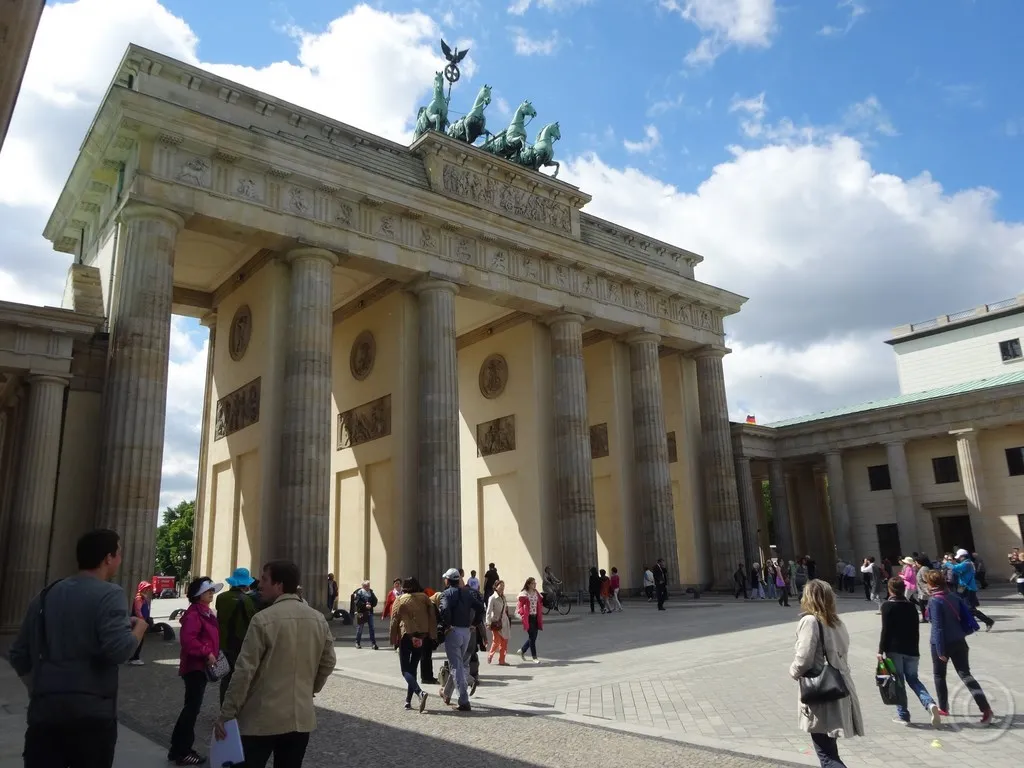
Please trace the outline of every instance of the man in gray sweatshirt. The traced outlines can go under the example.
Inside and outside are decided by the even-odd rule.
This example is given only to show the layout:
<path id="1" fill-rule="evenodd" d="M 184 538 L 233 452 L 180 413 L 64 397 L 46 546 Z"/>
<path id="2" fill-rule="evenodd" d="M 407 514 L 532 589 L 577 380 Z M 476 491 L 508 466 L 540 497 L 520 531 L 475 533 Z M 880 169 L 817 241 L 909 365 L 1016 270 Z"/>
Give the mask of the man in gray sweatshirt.
<path id="1" fill-rule="evenodd" d="M 131 658 L 147 628 L 146 623 L 128 615 L 126 596 L 120 586 L 107 582 L 115 575 L 121 563 L 120 536 L 111 530 L 96 530 L 82 536 L 76 546 L 79 574 L 53 583 L 31 601 L 9 656 L 11 664 L 28 689 L 30 698 L 24 752 L 24 768 L 63 766 L 70 768 L 111 768 L 117 737 L 118 668 Z"/>

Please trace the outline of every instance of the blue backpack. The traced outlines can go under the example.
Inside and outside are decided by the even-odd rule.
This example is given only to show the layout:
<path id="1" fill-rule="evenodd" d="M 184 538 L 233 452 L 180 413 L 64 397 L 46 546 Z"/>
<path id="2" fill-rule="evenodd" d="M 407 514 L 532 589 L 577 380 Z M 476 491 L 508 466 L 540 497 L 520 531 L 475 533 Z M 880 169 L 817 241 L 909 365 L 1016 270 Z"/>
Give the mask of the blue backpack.
<path id="1" fill-rule="evenodd" d="M 954 598 L 956 604 L 945 598 L 941 598 L 953 611 L 965 636 L 970 635 L 979 630 L 980 626 L 974 617 L 970 607 L 959 595 L 948 593 L 948 597 Z"/>

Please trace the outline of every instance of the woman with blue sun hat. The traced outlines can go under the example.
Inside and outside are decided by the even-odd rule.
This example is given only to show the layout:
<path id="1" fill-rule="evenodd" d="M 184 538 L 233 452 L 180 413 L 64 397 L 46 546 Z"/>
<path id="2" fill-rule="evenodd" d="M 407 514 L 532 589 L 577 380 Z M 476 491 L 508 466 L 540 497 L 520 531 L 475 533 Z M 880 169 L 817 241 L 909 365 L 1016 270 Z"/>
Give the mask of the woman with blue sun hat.
<path id="1" fill-rule="evenodd" d="M 217 596 L 215 605 L 220 634 L 220 646 L 226 657 L 233 672 L 236 661 L 251 620 L 257 611 L 257 607 L 250 594 L 250 588 L 253 580 L 248 568 L 240 567 L 235 569 L 231 575 L 224 580 L 230 588 Z M 220 700 L 222 704 L 231 678 L 231 672 L 220 681 Z"/>

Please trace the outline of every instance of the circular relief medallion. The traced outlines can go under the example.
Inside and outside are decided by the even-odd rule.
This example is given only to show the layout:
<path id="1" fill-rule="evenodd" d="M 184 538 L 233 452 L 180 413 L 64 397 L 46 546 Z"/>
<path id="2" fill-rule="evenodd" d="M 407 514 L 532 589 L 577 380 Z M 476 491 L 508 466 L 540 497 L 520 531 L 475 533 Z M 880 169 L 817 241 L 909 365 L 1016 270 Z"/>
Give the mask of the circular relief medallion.
<path id="1" fill-rule="evenodd" d="M 485 359 L 481 367 L 479 375 L 479 385 L 481 393 L 485 398 L 492 399 L 499 397 L 504 392 L 508 379 L 508 367 L 505 358 L 499 354 L 492 354 Z"/>
<path id="2" fill-rule="evenodd" d="M 252 317 L 250 308 L 246 305 L 242 305 L 236 311 L 232 320 L 229 335 L 229 354 L 234 361 L 240 361 L 246 352 L 251 338 L 252 330 Z"/>
<path id="3" fill-rule="evenodd" d="M 376 348 L 375 339 L 371 331 L 365 330 L 356 337 L 350 353 L 350 370 L 353 377 L 359 381 L 365 380 L 369 375 L 374 365 Z"/>

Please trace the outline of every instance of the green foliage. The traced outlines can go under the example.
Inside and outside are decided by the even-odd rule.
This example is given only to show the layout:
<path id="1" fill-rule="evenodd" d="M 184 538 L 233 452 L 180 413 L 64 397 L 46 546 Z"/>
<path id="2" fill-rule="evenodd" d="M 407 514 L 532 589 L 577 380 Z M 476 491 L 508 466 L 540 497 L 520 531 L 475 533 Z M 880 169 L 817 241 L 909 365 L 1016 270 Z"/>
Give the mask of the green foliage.
<path id="1" fill-rule="evenodd" d="M 181 501 L 176 507 L 169 507 L 165 510 L 163 524 L 158 527 L 156 546 L 155 574 L 173 576 L 180 581 L 189 578 L 192 561 L 193 534 L 195 511 L 195 501 Z"/>
<path id="2" fill-rule="evenodd" d="M 773 511 L 771 489 L 769 481 L 763 481 L 761 484 L 761 489 L 763 501 L 763 505 L 765 510 L 769 535 L 769 542 L 776 545 L 778 540 Z"/>

